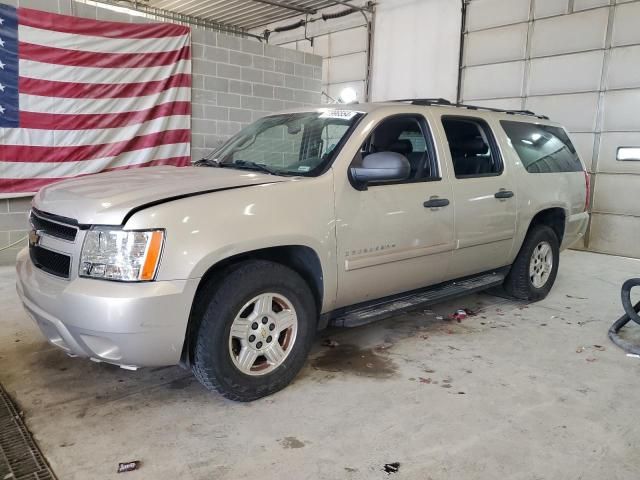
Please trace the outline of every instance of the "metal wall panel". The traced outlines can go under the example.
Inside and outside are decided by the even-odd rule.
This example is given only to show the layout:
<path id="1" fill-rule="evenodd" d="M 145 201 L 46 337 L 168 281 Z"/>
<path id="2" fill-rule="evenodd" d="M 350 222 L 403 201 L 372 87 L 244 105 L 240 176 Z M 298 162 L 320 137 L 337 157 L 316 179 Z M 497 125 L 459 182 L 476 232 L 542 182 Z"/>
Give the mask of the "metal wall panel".
<path id="1" fill-rule="evenodd" d="M 606 89 L 618 89 L 625 88 L 640 87 L 640 45 L 636 46 L 632 46 L 616 48 L 612 49 L 607 73 L 606 84 Z"/>
<path id="2" fill-rule="evenodd" d="M 640 203 L 640 175 L 600 174 L 597 178 L 595 185 L 593 212 L 634 216 Z M 636 234 L 636 241 L 640 236 L 640 230 Z"/>
<path id="3" fill-rule="evenodd" d="M 522 98 L 518 97 L 512 98 L 501 98 L 497 99 L 475 100 L 468 102 L 474 104 L 474 105 L 491 108 L 497 108 L 517 110 L 522 108 Z"/>
<path id="4" fill-rule="evenodd" d="M 361 52 L 352 54 L 329 57 L 328 65 L 328 84 L 351 82 L 352 81 L 363 80 L 363 74 L 366 70 L 367 57 L 365 52 Z"/>
<path id="5" fill-rule="evenodd" d="M 531 60 L 529 75 L 528 90 L 529 95 L 540 95 L 579 92 L 597 91 L 600 87 L 604 54 L 602 50 L 588 52 L 540 58 Z"/>
<path id="6" fill-rule="evenodd" d="M 465 90 L 470 98 L 479 99 L 510 97 L 517 97 L 522 95 L 522 88 L 525 62 L 521 61 L 517 62 L 501 63 L 481 66 L 469 67 L 464 70 L 463 81 Z"/>
<path id="7" fill-rule="evenodd" d="M 469 66 L 512 61 L 517 60 L 524 60 L 526 49 L 527 23 L 470 33 L 468 47 L 465 51 L 465 64 Z"/>
<path id="8" fill-rule="evenodd" d="M 593 251 L 638 258 L 638 232 L 640 232 L 640 217 L 634 216 L 603 214 L 594 213 L 592 217 L 588 243 L 588 248 Z"/>
<path id="9" fill-rule="evenodd" d="M 534 19 L 542 18 L 551 16 L 560 15 L 568 13 L 569 4 L 569 0 L 536 0 L 534 4 Z"/>
<path id="10" fill-rule="evenodd" d="M 611 2 L 608 0 L 574 0 L 574 11 L 578 11 L 583 10 L 604 6 L 608 6 Z"/>
<path id="11" fill-rule="evenodd" d="M 640 16 L 640 3 L 635 1 L 630 3 L 616 6 L 613 28 L 612 45 L 617 46 L 636 44 L 640 44 L 640 28 L 638 28 Z"/>
<path id="12" fill-rule="evenodd" d="M 640 147 L 640 4 L 640 0 L 532 0 L 528 2 L 514 2 L 503 14 L 495 11 L 499 2 L 474 0 L 466 15 L 470 26 L 465 33 L 461 101 L 487 106 L 516 109 L 523 108 L 547 115 L 566 126 L 581 157 L 591 172 L 593 181 L 592 220 L 585 244 L 586 248 L 601 252 L 640 257 L 640 244 L 637 240 L 640 232 L 640 161 L 618 161 L 618 147 Z M 515 69 L 505 70 L 503 60 L 519 59 L 510 65 L 523 65 L 522 89 L 517 90 Z M 490 7 L 485 13 L 478 10 L 483 4 Z M 527 7 L 532 14 L 524 15 Z"/>
<path id="13" fill-rule="evenodd" d="M 606 132 L 601 135 L 600 139 L 597 170 L 598 173 L 624 173 L 640 175 L 640 161 L 618 161 L 616 158 L 618 148 L 622 146 L 640 146 L 640 132 Z"/>
<path id="14" fill-rule="evenodd" d="M 640 131 L 640 89 L 632 89 L 630 90 L 623 90 L 609 91 L 604 94 L 603 115 L 603 131 Z"/>
<path id="15" fill-rule="evenodd" d="M 587 50 L 604 48 L 605 42 L 608 17 L 608 7 L 569 15 L 563 15 L 536 21 L 533 27 L 531 50 L 531 56 L 536 57 L 583 51 Z"/>
<path id="16" fill-rule="evenodd" d="M 534 96 L 526 98 L 525 105 L 526 109 L 544 114 L 561 123 L 571 132 L 582 132 L 589 133 L 595 130 L 599 95 L 595 92 L 574 94 L 545 96 Z"/>
<path id="17" fill-rule="evenodd" d="M 469 31 L 473 31 L 527 21 L 529 16 L 529 0 L 475 0 L 470 3 L 468 8 L 467 27 Z"/>

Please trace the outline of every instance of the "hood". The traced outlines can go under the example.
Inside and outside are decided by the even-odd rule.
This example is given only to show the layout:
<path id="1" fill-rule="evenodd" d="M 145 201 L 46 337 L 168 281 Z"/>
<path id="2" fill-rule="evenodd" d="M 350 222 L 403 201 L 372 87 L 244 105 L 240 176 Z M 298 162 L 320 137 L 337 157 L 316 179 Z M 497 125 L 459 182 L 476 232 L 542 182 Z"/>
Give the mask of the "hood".
<path id="1" fill-rule="evenodd" d="M 206 167 L 185 167 L 159 166 L 110 172 L 62 181 L 44 188 L 34 197 L 33 205 L 41 211 L 77 220 L 81 224 L 120 225 L 131 210 L 144 205 L 201 193 L 208 193 L 216 190 L 291 180 L 291 177 L 280 177 L 253 171 L 224 168 Z"/>

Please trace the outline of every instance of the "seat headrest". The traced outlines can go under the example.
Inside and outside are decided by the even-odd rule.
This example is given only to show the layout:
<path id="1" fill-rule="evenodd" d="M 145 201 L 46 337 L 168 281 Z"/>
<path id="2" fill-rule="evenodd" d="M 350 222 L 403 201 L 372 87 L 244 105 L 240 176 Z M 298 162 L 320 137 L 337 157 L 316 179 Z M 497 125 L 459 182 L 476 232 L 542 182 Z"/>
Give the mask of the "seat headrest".
<path id="1" fill-rule="evenodd" d="M 466 154 L 469 155 L 482 155 L 488 153 L 490 147 L 485 143 L 483 139 L 477 137 L 473 138 L 460 139 L 452 145 L 453 154 L 456 155 Z"/>
<path id="2" fill-rule="evenodd" d="M 411 141 L 406 139 L 401 140 L 397 140 L 389 145 L 387 149 L 389 151 L 399 153 L 405 156 L 413 152 L 413 147 Z"/>

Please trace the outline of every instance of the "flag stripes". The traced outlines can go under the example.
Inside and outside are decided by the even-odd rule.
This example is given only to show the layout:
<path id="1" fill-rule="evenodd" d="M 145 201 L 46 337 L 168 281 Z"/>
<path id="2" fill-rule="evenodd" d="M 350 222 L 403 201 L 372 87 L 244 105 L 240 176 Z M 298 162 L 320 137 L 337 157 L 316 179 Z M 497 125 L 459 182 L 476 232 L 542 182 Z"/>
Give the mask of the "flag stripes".
<path id="1" fill-rule="evenodd" d="M 171 24 L 133 24 L 92 20 L 0 5 L 0 74 L 0 192 L 33 192 L 45 185 L 62 179 L 99 172 L 156 165 L 187 165 L 190 161 L 191 65 L 190 33 L 188 27 Z M 2 67 L 12 61 L 10 70 Z"/>

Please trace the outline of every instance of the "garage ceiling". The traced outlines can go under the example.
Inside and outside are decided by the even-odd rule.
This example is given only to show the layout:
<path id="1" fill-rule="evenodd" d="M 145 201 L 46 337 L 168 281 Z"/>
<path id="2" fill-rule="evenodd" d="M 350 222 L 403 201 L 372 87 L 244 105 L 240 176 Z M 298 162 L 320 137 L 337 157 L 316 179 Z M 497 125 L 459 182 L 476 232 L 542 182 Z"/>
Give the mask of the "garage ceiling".
<path id="1" fill-rule="evenodd" d="M 148 0 L 143 3 L 149 6 L 219 23 L 237 27 L 247 30 L 258 28 L 277 21 L 306 14 L 314 14 L 320 9 L 336 5 L 351 6 L 348 1 L 342 0 Z M 352 6 L 357 9 L 361 7 Z"/>

